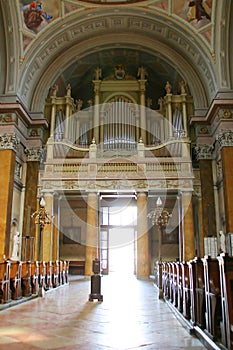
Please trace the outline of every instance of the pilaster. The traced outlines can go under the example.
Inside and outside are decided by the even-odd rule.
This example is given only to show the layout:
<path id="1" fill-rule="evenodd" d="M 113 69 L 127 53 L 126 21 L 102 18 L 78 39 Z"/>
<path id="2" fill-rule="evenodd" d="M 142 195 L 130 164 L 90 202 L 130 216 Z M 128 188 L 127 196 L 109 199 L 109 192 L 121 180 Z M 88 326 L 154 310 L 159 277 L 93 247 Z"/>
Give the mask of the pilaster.
<path id="1" fill-rule="evenodd" d="M 144 277 L 148 277 L 150 273 L 149 262 L 149 238 L 147 216 L 147 197 L 146 193 L 142 192 L 138 192 L 137 195 L 138 220 L 136 221 L 138 222 L 137 227 L 137 261 L 136 274 L 138 278 Z"/>
<path id="2" fill-rule="evenodd" d="M 0 136 L 0 165 L 1 163 L 0 180 L 1 185 L 0 188 L 0 201 L 1 205 L 0 216 L 0 256 L 1 260 L 4 255 L 8 258 L 9 256 L 10 234 L 11 224 L 12 209 L 12 205 L 14 182 L 14 175 L 16 159 L 16 155 L 15 151 L 19 141 L 15 135 L 16 134 L 5 134 Z"/>
<path id="3" fill-rule="evenodd" d="M 86 252 L 85 261 L 86 259 L 85 266 L 85 275 L 89 276 L 93 274 L 92 267 L 92 262 L 96 257 L 97 259 L 97 248 L 98 250 L 97 241 L 97 231 L 98 229 L 97 224 L 97 220 L 98 210 L 97 212 L 98 204 L 98 197 L 97 193 L 89 193 L 88 195 L 87 210 L 87 214 L 86 235 Z"/>

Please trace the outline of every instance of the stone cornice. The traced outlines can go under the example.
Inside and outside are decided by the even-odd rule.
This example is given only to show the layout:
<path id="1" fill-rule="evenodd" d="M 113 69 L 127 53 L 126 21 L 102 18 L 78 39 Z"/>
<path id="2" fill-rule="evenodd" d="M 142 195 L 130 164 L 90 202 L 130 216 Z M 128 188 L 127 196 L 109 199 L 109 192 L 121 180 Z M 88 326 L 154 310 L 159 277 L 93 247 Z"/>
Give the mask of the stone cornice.
<path id="1" fill-rule="evenodd" d="M 194 148 L 195 153 L 197 160 L 210 159 L 212 159 L 213 146 L 208 144 L 200 144 Z"/>
<path id="2" fill-rule="evenodd" d="M 16 151 L 17 147 L 20 142 L 19 138 L 13 133 L 14 134 L 10 134 L 4 133 L 6 134 L 0 135 L 0 150 L 10 149 Z"/>
<path id="3" fill-rule="evenodd" d="M 216 139 L 219 143 L 220 144 L 220 148 L 228 146 L 233 146 L 233 130 L 228 129 L 224 129 L 223 131 L 222 129 L 220 133 L 216 135 Z"/>

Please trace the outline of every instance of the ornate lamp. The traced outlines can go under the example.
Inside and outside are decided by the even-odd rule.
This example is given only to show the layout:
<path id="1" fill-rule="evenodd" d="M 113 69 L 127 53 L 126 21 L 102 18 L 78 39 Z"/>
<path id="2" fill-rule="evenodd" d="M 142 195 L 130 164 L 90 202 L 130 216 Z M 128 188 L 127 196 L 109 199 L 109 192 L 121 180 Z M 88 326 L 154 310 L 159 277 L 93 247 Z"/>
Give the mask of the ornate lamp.
<path id="1" fill-rule="evenodd" d="M 162 229 L 165 228 L 168 223 L 169 219 L 171 215 L 167 210 L 162 208 L 162 201 L 160 197 L 159 196 L 156 202 L 156 208 L 150 212 L 147 216 L 151 221 L 153 225 L 158 225 L 159 229 L 159 239 L 158 260 L 156 264 L 156 271 L 155 276 L 156 280 L 155 284 L 156 284 L 159 290 L 158 298 L 162 298 L 163 294 L 162 287 L 162 271 L 161 256 L 162 236 Z"/>
<path id="2" fill-rule="evenodd" d="M 171 215 L 168 211 L 162 208 L 162 201 L 160 197 L 159 196 L 156 202 L 156 208 L 153 210 L 147 215 L 148 217 L 151 221 L 153 225 L 157 225 L 161 228 L 165 228 L 168 222 Z"/>
<path id="3" fill-rule="evenodd" d="M 46 224 L 50 224 L 51 222 L 51 220 L 49 214 L 46 210 L 45 207 L 46 203 L 43 196 L 42 198 L 41 196 L 40 204 L 39 202 L 40 206 L 39 210 L 34 212 L 31 216 L 35 220 L 35 224 L 37 224 L 39 225 L 42 230 Z"/>
<path id="4" fill-rule="evenodd" d="M 39 205 L 40 205 L 39 210 L 34 212 L 31 216 L 33 219 L 34 217 L 34 222 L 39 226 L 38 239 L 38 256 L 41 261 L 43 259 L 43 255 L 42 250 L 43 252 L 42 233 L 45 225 L 52 223 L 49 215 L 45 208 L 46 203 L 44 198 L 42 195 Z"/>

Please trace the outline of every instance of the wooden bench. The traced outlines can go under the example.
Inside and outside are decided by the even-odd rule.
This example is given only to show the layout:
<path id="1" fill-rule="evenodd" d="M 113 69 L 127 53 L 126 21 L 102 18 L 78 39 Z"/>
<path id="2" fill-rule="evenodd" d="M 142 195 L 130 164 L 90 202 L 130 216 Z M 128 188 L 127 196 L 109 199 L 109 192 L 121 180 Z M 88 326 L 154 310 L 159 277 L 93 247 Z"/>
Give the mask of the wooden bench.
<path id="1" fill-rule="evenodd" d="M 39 289 L 39 261 L 35 261 L 31 263 L 31 282 L 32 290 L 32 294 L 34 294 L 38 295 Z"/>
<path id="2" fill-rule="evenodd" d="M 72 275 L 84 275 L 85 273 L 85 261 L 81 260 L 76 260 L 74 261 L 70 261 L 69 264 L 69 273 Z"/>
<path id="3" fill-rule="evenodd" d="M 31 296 L 32 292 L 31 281 L 31 262 L 29 261 L 23 261 L 22 264 L 21 281 L 22 295 L 26 297 Z"/>
<path id="4" fill-rule="evenodd" d="M 11 295 L 11 299 L 16 300 L 22 298 L 21 278 L 22 274 L 22 263 L 23 262 L 10 260 L 10 283 Z"/>
<path id="5" fill-rule="evenodd" d="M 0 304 L 6 303 L 10 302 L 11 298 L 10 287 L 10 262 L 8 261 L 1 261 L 0 264 Z"/>

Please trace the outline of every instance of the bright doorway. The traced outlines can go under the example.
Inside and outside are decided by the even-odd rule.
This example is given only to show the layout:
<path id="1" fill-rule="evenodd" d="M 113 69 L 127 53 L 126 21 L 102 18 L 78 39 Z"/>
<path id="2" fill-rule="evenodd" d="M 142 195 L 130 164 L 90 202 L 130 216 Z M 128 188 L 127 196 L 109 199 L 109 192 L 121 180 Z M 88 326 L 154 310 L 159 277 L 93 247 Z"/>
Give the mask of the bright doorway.
<path id="1" fill-rule="evenodd" d="M 130 275 L 134 274 L 135 269 L 134 264 L 135 248 L 134 250 L 135 240 L 135 232 L 134 228 L 130 227 L 124 228 L 120 227 L 109 228 L 109 273 L 117 273 Z"/>
<path id="2" fill-rule="evenodd" d="M 101 208 L 100 229 L 100 254 L 103 274 L 115 273 L 123 275 L 133 275 L 135 272 L 136 243 L 137 217 L 137 205 L 122 205 L 120 206 L 116 205 L 114 206 L 104 206 Z"/>

